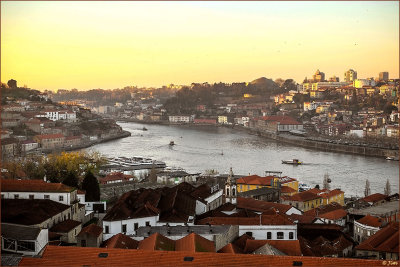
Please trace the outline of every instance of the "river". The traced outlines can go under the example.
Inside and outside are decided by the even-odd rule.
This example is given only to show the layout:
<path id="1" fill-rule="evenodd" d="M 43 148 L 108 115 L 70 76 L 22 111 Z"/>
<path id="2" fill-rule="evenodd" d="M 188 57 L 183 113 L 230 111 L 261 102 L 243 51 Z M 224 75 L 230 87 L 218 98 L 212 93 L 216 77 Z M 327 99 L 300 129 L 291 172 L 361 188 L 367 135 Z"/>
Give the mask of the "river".
<path id="1" fill-rule="evenodd" d="M 332 181 L 331 188 L 341 188 L 345 193 L 345 197 L 356 196 L 363 196 L 366 180 L 369 180 L 372 193 L 383 192 L 387 178 L 390 182 L 392 194 L 399 191 L 399 161 L 388 161 L 382 158 L 368 157 L 364 156 L 322 151 L 287 145 L 230 128 L 209 126 L 193 126 L 147 125 L 129 122 L 125 123 L 120 122 L 119 126 L 132 133 L 130 137 L 99 144 L 87 149 L 91 151 L 97 151 L 109 157 L 120 156 L 130 157 L 135 156 L 141 156 L 163 161 L 169 166 L 181 167 L 190 172 L 203 172 L 210 169 L 216 170 L 220 173 L 228 173 L 231 166 L 234 173 L 243 175 L 254 174 L 263 176 L 266 170 L 283 171 L 282 175 L 292 177 L 313 187 L 317 184 L 322 185 L 324 174 L 328 173 Z M 281 160 L 289 160 L 294 158 L 299 159 L 304 165 L 295 166 L 282 164 Z M 175 146 L 169 146 L 170 141 L 175 141 Z M 143 131 L 143 126 L 147 127 L 148 131 Z"/>

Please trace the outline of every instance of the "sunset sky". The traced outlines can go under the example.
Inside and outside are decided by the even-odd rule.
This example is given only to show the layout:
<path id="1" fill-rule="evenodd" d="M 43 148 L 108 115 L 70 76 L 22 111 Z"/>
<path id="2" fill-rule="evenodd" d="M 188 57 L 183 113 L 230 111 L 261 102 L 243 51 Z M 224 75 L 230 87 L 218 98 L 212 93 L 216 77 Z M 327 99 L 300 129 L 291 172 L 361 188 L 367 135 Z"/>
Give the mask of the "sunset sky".
<path id="1" fill-rule="evenodd" d="M 310 78 L 317 68 L 326 73 L 326 79 L 336 74 L 342 82 L 344 72 L 350 68 L 356 70 L 360 78 L 377 77 L 379 72 L 388 70 L 390 78 L 399 78 L 399 1 L 373 2 L 169 2 L 15 2 L 1 1 L 1 81 L 6 82 L 10 79 L 17 80 L 19 86 L 27 85 L 31 88 L 52 90 L 77 88 L 83 90 L 95 88 L 112 89 L 133 85 L 150 87 L 171 84 L 189 84 L 193 82 L 247 82 L 263 76 L 269 78 L 292 78 L 301 83 L 306 76 Z"/>

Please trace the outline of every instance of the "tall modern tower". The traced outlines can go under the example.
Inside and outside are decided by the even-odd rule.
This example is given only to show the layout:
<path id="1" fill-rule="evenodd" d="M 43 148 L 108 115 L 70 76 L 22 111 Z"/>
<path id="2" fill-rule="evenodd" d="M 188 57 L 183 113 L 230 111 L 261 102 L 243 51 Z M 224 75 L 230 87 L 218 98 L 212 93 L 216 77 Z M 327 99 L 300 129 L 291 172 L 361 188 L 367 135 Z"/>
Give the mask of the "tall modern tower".
<path id="1" fill-rule="evenodd" d="M 379 81 L 388 81 L 389 79 L 389 73 L 387 72 L 380 72 L 379 75 Z"/>

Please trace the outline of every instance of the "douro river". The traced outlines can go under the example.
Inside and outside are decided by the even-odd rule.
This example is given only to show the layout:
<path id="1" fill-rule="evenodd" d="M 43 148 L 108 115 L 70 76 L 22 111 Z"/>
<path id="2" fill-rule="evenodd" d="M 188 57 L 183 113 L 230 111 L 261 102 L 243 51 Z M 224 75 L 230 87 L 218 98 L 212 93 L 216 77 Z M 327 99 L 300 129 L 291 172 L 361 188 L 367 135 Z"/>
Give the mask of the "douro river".
<path id="1" fill-rule="evenodd" d="M 370 180 L 371 193 L 383 193 L 387 178 L 390 182 L 392 193 L 397 193 L 399 188 L 399 161 L 388 161 L 383 158 L 379 158 L 315 150 L 278 143 L 273 140 L 266 139 L 233 129 L 223 127 L 205 126 L 190 126 L 147 125 L 128 122 L 130 123 L 119 123 L 123 129 L 133 133 L 130 137 L 103 143 L 87 149 L 93 151 L 98 151 L 108 157 L 121 156 L 129 157 L 141 156 L 163 161 L 169 166 L 181 167 L 190 172 L 201 172 L 212 169 L 216 170 L 220 173 L 227 173 L 231 166 L 235 174 L 247 175 L 252 174 L 263 176 L 267 170 L 282 171 L 282 175 L 292 177 L 313 187 L 317 184 L 322 185 L 324 174 L 328 173 L 332 181 L 331 188 L 340 188 L 345 192 L 345 196 L 363 196 L 366 180 Z M 295 166 L 282 164 L 280 160 L 290 160 L 299 159 L 304 165 Z M 174 146 L 169 145 L 170 141 L 174 141 Z M 143 127 L 149 129 L 144 132 Z"/>

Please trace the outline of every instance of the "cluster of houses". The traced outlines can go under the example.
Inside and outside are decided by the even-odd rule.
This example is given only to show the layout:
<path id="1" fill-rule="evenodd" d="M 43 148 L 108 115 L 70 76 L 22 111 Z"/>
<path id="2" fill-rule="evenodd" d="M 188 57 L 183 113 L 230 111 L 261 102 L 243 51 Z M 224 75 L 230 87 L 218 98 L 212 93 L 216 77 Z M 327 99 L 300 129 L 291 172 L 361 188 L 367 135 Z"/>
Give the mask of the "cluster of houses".
<path id="1" fill-rule="evenodd" d="M 49 152 L 57 150 L 65 150 L 78 148 L 85 144 L 109 137 L 119 133 L 122 131 L 120 127 L 108 127 L 107 131 L 94 129 L 92 134 L 82 133 L 82 129 L 76 123 L 85 120 L 97 120 L 102 119 L 90 113 L 90 110 L 82 108 L 76 105 L 69 105 L 63 106 L 43 101 L 31 101 L 24 99 L 8 100 L 9 103 L 1 106 L 1 135 L 2 159 L 12 158 L 16 156 L 24 156 L 34 153 Z"/>
<path id="2" fill-rule="evenodd" d="M 389 196 L 377 193 L 345 203 L 343 190 L 337 189 L 323 189 L 315 188 L 299 192 L 299 182 L 294 178 L 274 174 L 265 176 L 252 175 L 246 176 L 234 175 L 231 168 L 222 188 L 214 182 L 210 185 L 206 183 L 196 186 L 184 181 L 173 185 L 156 188 L 141 188 L 124 193 L 111 208 L 107 209 L 102 219 L 92 223 L 94 206 L 104 203 L 86 203 L 84 192 L 61 184 L 30 180 L 2 180 L 2 209 L 1 213 L 2 233 L 2 251 L 22 254 L 28 256 L 42 255 L 43 250 L 53 250 L 47 245 L 68 246 L 67 251 L 71 246 L 99 248 L 98 253 L 111 253 L 112 249 L 124 249 L 136 251 L 168 251 L 176 253 L 187 252 L 196 253 L 200 252 L 223 253 L 228 257 L 239 254 L 244 255 L 286 256 L 301 257 L 308 256 L 324 258 L 357 258 L 393 261 L 398 260 L 399 230 L 399 201 L 398 194 Z M 112 174 L 122 181 L 130 180 L 127 176 Z M 42 256 L 47 257 L 48 251 Z"/>

